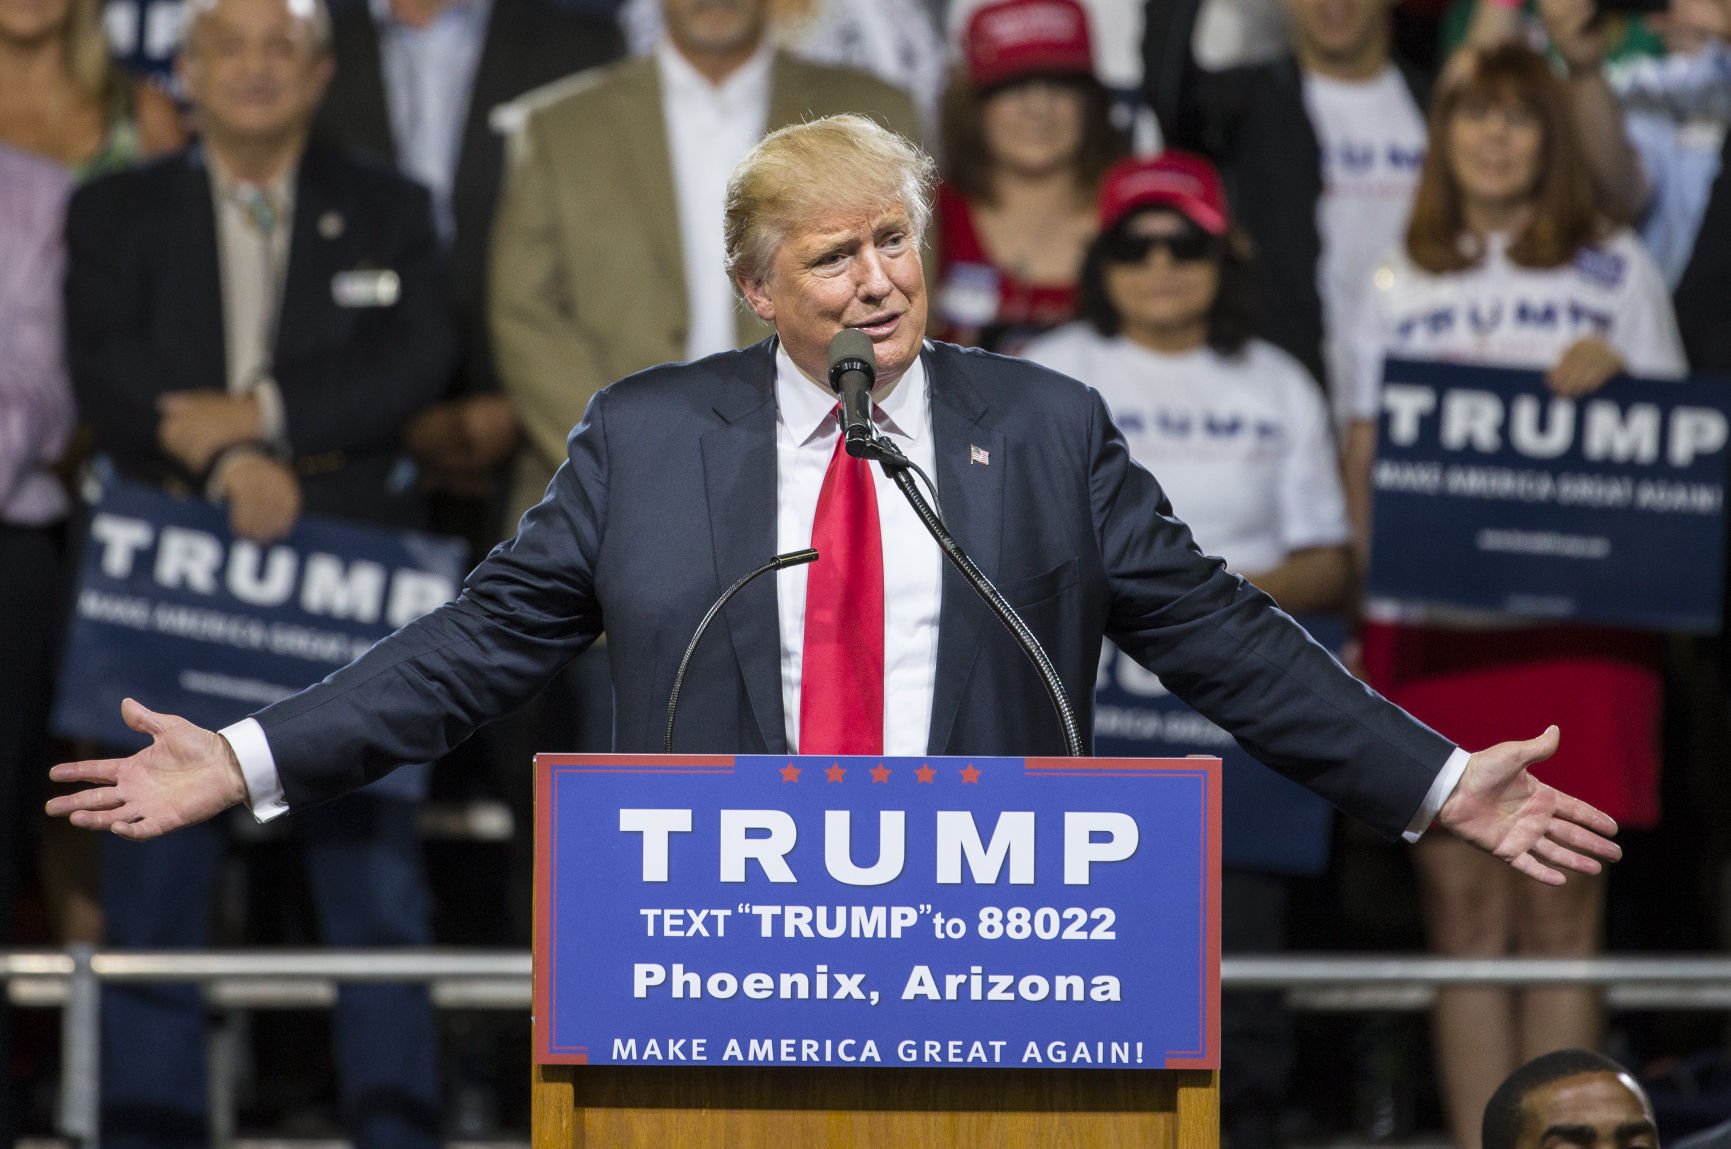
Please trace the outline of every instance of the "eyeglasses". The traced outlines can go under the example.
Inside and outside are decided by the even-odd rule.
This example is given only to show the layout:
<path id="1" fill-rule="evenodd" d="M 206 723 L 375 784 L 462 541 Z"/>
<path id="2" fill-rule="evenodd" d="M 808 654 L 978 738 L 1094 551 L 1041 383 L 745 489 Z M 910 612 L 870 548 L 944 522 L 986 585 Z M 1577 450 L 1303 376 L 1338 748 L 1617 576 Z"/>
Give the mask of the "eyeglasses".
<path id="1" fill-rule="evenodd" d="M 1175 262 L 1183 263 L 1212 259 L 1218 257 L 1221 247 L 1219 238 L 1196 228 L 1188 228 L 1173 235 L 1148 235 L 1125 232 L 1114 233 L 1103 240 L 1103 254 L 1108 261 L 1119 264 L 1140 264 L 1157 248 L 1163 248 Z"/>

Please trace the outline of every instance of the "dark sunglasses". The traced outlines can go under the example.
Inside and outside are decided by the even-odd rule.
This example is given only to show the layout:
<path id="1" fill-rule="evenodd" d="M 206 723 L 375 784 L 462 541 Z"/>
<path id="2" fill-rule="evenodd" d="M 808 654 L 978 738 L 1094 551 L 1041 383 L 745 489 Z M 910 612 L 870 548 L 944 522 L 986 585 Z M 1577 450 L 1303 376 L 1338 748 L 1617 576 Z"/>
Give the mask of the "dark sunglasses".
<path id="1" fill-rule="evenodd" d="M 1158 236 L 1119 232 L 1108 235 L 1103 242 L 1103 255 L 1111 262 L 1121 264 L 1138 264 L 1144 262 L 1155 248 L 1164 248 L 1175 262 L 1192 262 L 1216 258 L 1222 249 L 1218 238 L 1195 227 L 1167 236 Z"/>

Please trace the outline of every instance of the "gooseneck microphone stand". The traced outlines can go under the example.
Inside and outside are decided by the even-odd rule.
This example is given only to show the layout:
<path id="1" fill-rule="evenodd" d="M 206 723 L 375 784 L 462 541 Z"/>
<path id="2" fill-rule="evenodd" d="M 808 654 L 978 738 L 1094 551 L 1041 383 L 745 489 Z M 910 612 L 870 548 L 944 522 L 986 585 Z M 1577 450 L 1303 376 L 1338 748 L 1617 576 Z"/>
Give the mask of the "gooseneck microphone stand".
<path id="1" fill-rule="evenodd" d="M 1005 627 L 1034 666 L 1057 714 L 1069 756 L 1082 757 L 1086 753 L 1076 716 L 1061 679 L 1041 643 L 989 578 L 981 571 L 951 535 L 938 512 L 920 490 L 911 472 L 919 470 L 888 437 L 874 433 L 868 438 L 849 437 L 845 448 L 852 457 L 875 460 L 895 483 L 949 561 Z M 931 479 L 920 472 L 930 488 Z"/>
<path id="2" fill-rule="evenodd" d="M 677 707 L 685 676 L 694 653 L 707 628 L 730 599 L 748 584 L 763 574 L 816 561 L 820 555 L 814 548 L 800 550 L 777 555 L 761 566 L 741 577 L 722 593 L 701 619 L 680 661 L 668 702 L 663 748 L 664 753 L 671 754 Z"/>

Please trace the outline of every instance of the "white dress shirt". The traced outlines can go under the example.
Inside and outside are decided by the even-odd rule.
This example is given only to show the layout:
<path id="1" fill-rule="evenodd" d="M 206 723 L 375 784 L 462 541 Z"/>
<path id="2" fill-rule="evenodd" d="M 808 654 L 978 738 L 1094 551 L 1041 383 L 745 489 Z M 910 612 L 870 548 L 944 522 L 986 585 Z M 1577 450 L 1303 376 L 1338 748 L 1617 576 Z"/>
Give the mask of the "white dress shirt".
<path id="1" fill-rule="evenodd" d="M 298 169 L 290 169 L 265 186 L 240 181 L 225 170 L 219 157 L 207 151 L 207 165 L 215 208 L 219 270 L 225 337 L 227 388 L 231 395 L 251 395 L 258 404 L 260 437 L 286 450 L 286 420 L 281 393 L 273 375 L 273 363 L 291 246 Z M 221 463 L 207 479 L 207 491 L 213 498 L 225 469 Z"/>
<path id="2" fill-rule="evenodd" d="M 455 232 L 453 209 L 454 180 L 476 72 L 485 43 L 492 0 L 465 0 L 445 6 L 422 28 L 400 23 L 392 16 L 389 0 L 370 0 L 369 8 L 378 31 L 382 70 L 393 139 L 402 171 L 428 187 L 433 199 L 435 220 L 441 239 L 449 245 Z"/>
<path id="3" fill-rule="evenodd" d="M 875 465 L 872 470 L 882 536 L 884 567 L 884 755 L 908 757 L 927 754 L 933 694 L 935 690 L 943 556 L 893 482 Z M 776 355 L 777 554 L 809 547 L 819 494 L 839 435 L 835 392 L 802 373 L 779 345 Z M 928 474 L 935 474 L 936 443 L 932 426 L 929 384 L 922 359 L 917 359 L 876 406 L 878 428 Z M 797 749 L 807 570 L 802 566 L 776 573 L 784 719 L 788 747 Z M 254 817 L 266 821 L 288 811 L 268 741 L 257 721 L 249 717 L 221 731 L 240 761 Z M 1413 841 L 1425 830 L 1459 779 L 1469 756 L 1456 748 L 1405 834 Z"/>
<path id="4" fill-rule="evenodd" d="M 875 463 L 871 468 L 882 536 L 884 587 L 884 710 L 883 751 L 886 756 L 926 755 L 936 675 L 942 553 L 895 485 Z M 833 414 L 837 404 L 835 392 L 800 372 L 780 345 L 776 353 L 777 446 L 777 554 L 810 547 L 818 499 L 841 430 Z M 923 361 L 917 359 L 877 405 L 877 424 L 916 465 L 933 475 L 935 462 L 929 392 Z M 807 578 L 808 568 L 801 565 L 777 575 L 782 694 L 788 747 L 798 747 Z"/>
<path id="5" fill-rule="evenodd" d="M 767 39 L 754 56 L 715 86 L 666 41 L 657 47 L 656 56 L 674 182 L 689 322 L 685 355 L 691 360 L 737 347 L 737 302 L 726 271 L 722 228 L 726 187 L 734 168 L 764 132 L 768 111 L 773 50 Z"/>

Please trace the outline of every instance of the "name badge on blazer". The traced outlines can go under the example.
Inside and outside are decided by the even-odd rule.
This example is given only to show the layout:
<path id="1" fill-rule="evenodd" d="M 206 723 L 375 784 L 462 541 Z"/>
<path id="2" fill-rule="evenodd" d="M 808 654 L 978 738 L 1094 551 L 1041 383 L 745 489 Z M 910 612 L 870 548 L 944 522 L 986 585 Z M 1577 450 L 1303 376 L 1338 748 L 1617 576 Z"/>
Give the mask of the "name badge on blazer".
<path id="1" fill-rule="evenodd" d="M 382 270 L 352 270 L 339 272 L 332 278 L 332 296 L 337 306 L 347 308 L 379 308 L 395 306 L 400 296 L 400 278 L 394 270 Z"/>

